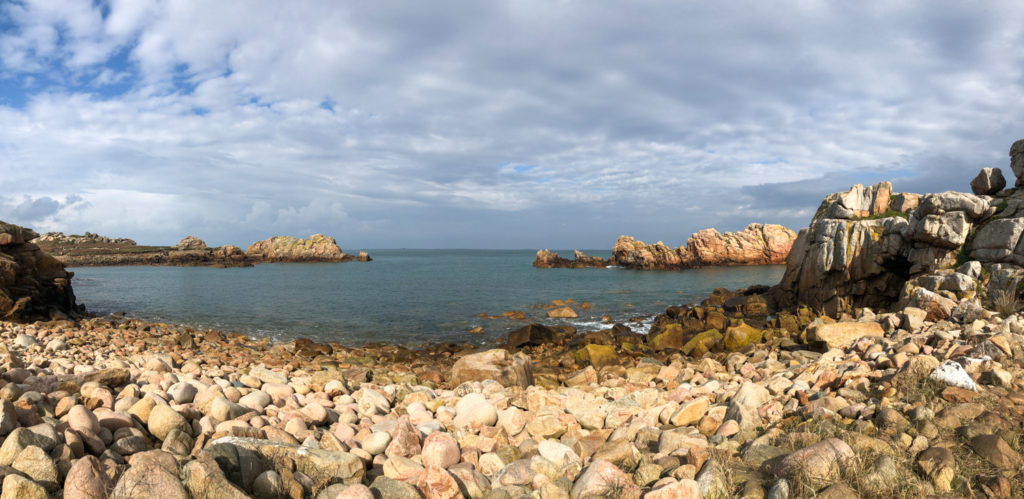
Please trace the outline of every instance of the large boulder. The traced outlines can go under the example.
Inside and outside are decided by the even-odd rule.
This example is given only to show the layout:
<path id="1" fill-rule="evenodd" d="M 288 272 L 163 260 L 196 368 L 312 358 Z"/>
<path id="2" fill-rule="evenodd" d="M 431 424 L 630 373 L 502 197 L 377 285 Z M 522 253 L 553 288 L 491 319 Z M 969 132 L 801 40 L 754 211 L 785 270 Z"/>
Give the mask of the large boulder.
<path id="1" fill-rule="evenodd" d="M 517 349 L 526 346 L 537 346 L 549 343 L 556 338 L 557 333 L 553 328 L 540 324 L 530 324 L 509 332 L 507 343 L 508 348 Z"/>
<path id="2" fill-rule="evenodd" d="M 994 195 L 1006 187 L 1006 181 L 1000 169 L 998 168 L 983 168 L 975 178 L 970 183 L 973 193 L 977 195 Z"/>
<path id="3" fill-rule="evenodd" d="M 0 222 L 0 318 L 11 320 L 45 320 L 73 316 L 84 310 L 76 305 L 71 283 L 72 273 L 66 271 L 64 265 L 54 257 L 41 251 L 36 244 L 27 242 L 40 237 L 30 229 Z"/>
<path id="4" fill-rule="evenodd" d="M 829 348 L 845 349 L 858 339 L 864 337 L 884 337 L 884 332 L 880 324 L 876 322 L 841 322 L 828 324 L 817 322 L 806 328 L 803 334 L 806 343 L 823 343 Z"/>
<path id="5" fill-rule="evenodd" d="M 779 462 L 775 469 L 776 476 L 800 483 L 807 483 L 815 487 L 831 482 L 838 478 L 843 469 L 851 465 L 857 456 L 849 445 L 836 438 L 829 438 L 807 447 L 791 453 Z"/>
<path id="6" fill-rule="evenodd" d="M 525 388 L 533 384 L 533 371 L 529 356 L 522 353 L 512 355 L 505 349 L 493 349 L 487 351 L 466 355 L 456 361 L 452 367 L 451 376 L 452 382 L 455 386 L 468 381 L 482 381 L 490 379 L 498 382 L 505 386 L 520 386 Z"/>
<path id="7" fill-rule="evenodd" d="M 207 248 L 205 242 L 195 236 L 189 235 L 182 239 L 175 247 L 177 250 L 184 251 L 201 251 Z"/>
<path id="8" fill-rule="evenodd" d="M 1011 161 L 1011 169 L 1016 177 L 1016 181 L 1015 185 L 1018 187 L 1024 185 L 1024 138 L 1013 143 L 1010 149 L 1009 154 Z"/>
<path id="9" fill-rule="evenodd" d="M 853 185 L 849 191 L 831 194 L 823 200 L 814 218 L 847 219 L 854 219 L 880 215 L 888 211 L 892 193 L 892 185 L 887 181 L 869 187 L 859 184 Z"/>
<path id="10" fill-rule="evenodd" d="M 260 439 L 233 437 L 224 437 L 210 443 L 208 449 L 220 445 L 233 446 L 239 450 L 253 453 L 259 458 L 266 469 L 281 468 L 276 470 L 282 474 L 294 471 L 289 467 L 294 463 L 294 470 L 303 473 L 313 481 L 313 490 L 319 490 L 330 483 L 339 482 L 351 485 L 361 483 L 365 472 L 365 465 L 356 455 L 345 452 L 336 452 L 327 450 Z"/>

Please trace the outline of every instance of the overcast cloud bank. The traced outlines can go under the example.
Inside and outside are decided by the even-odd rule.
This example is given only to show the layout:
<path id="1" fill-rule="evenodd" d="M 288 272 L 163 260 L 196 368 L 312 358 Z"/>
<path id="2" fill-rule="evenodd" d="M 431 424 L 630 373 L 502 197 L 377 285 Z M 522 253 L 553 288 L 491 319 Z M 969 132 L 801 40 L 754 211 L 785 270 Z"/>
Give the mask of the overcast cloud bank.
<path id="1" fill-rule="evenodd" d="M 518 2 L 110 1 L 43 0 L 0 3 L 0 218 L 44 230 L 89 231 L 163 244 L 193 233 L 213 244 L 244 244 L 273 234 L 306 235 L 317 231 L 335 236 L 343 247 L 608 248 L 619 233 L 678 245 L 704 226 L 736 231 L 752 221 L 804 227 L 824 194 L 859 183 L 893 180 L 897 191 L 965 190 L 979 167 L 1008 165 L 1007 149 L 1024 131 L 1018 124 L 1024 110 L 1024 9 L 1017 3 L 877 2 L 840 4 L 823 2 Z"/>

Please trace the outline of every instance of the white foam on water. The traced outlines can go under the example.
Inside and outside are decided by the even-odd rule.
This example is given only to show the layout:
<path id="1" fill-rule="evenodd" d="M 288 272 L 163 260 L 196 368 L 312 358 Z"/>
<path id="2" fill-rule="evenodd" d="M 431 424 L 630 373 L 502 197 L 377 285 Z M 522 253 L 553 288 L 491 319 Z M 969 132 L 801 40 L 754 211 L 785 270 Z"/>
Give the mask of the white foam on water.
<path id="1" fill-rule="evenodd" d="M 599 321 L 569 321 L 569 324 L 575 326 L 579 330 L 600 330 L 611 329 L 614 325 L 614 323 L 611 323 Z"/>
<path id="2" fill-rule="evenodd" d="M 594 320 L 577 320 L 575 321 L 566 321 L 571 325 L 575 326 L 579 331 L 595 331 L 611 329 L 617 322 L 605 322 Z M 640 322 L 627 321 L 622 323 L 630 327 L 636 333 L 647 335 L 649 333 L 654 320 L 652 316 Z"/>

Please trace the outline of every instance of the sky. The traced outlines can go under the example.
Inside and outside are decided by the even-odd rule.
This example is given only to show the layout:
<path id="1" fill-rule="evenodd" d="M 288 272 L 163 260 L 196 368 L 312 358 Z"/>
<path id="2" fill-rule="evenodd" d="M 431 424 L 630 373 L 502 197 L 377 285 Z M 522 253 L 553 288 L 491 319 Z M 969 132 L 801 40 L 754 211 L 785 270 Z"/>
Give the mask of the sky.
<path id="1" fill-rule="evenodd" d="M 678 246 L 699 229 L 739 230 L 753 221 L 805 228 L 824 194 L 889 179 L 900 192 L 967 190 L 980 167 L 1000 167 L 1013 183 L 1007 150 L 1024 132 L 1024 9 L 1020 2 L 630 1 L 302 1 L 0 0 L 0 219 L 44 231 L 89 232 L 168 245 L 191 233 L 214 245 L 240 245 L 275 235 L 331 234 L 347 252 L 367 248 L 609 248 L 621 233 Z"/>

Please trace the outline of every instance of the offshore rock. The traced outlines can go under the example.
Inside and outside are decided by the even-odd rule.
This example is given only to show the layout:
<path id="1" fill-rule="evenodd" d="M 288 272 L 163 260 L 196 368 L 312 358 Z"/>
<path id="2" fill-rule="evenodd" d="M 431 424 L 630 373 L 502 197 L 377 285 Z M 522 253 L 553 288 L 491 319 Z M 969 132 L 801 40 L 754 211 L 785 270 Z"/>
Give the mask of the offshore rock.
<path id="1" fill-rule="evenodd" d="M 782 226 L 770 224 L 750 224 L 743 231 L 722 233 L 712 228 L 702 230 L 690 236 L 685 246 L 671 248 L 661 242 L 650 245 L 629 236 L 620 236 L 614 244 L 612 257 L 607 260 L 589 256 L 577 249 L 572 260 L 560 257 L 547 249 L 538 251 L 533 266 L 541 268 L 577 268 L 619 266 L 633 269 L 658 270 L 674 270 L 708 266 L 780 264 L 784 262 L 796 237 L 793 231 Z"/>
<path id="2" fill-rule="evenodd" d="M 536 257 L 533 263 L 533 267 L 544 268 L 586 268 L 590 267 L 601 268 L 607 267 L 610 263 L 599 257 L 592 257 L 579 250 L 574 250 L 574 259 L 570 260 L 559 256 L 557 252 L 553 252 L 545 249 L 537 252 Z"/>
<path id="3" fill-rule="evenodd" d="M 784 226 L 769 224 L 750 224 L 743 231 L 731 233 L 720 233 L 714 229 L 705 229 L 691 235 L 685 247 L 670 248 L 662 242 L 649 245 L 628 236 L 620 236 L 614 246 L 611 260 L 615 265 L 638 269 L 681 269 L 708 266 L 780 264 L 784 262 L 796 238 L 796 234 Z"/>
<path id="4" fill-rule="evenodd" d="M 132 239 L 104 237 L 86 232 L 85 236 L 66 236 L 62 233 L 49 233 L 39 238 L 33 234 L 32 242 L 64 264 L 70 266 L 107 266 L 140 265 L 235 267 L 274 262 L 313 262 L 372 261 L 370 255 L 364 251 L 354 256 L 341 251 L 333 238 L 317 234 L 307 239 L 298 239 L 290 237 L 275 237 L 254 243 L 249 247 L 251 256 L 237 246 L 229 245 L 213 248 L 207 247 L 206 243 L 194 236 L 187 236 L 174 246 L 139 246 Z"/>
<path id="5" fill-rule="evenodd" d="M 73 235 L 69 236 L 56 232 L 36 238 L 32 242 L 67 266 L 111 266 L 134 265 L 199 266 L 234 267 L 253 265 L 246 258 L 245 254 L 236 246 L 226 246 L 218 248 L 208 248 L 202 240 L 194 236 L 187 236 L 174 246 L 139 246 L 131 239 L 105 237 L 86 232 L 84 236 Z"/>
<path id="6" fill-rule="evenodd" d="M 286 236 L 275 236 L 265 240 L 256 242 L 248 247 L 246 254 L 252 259 L 264 262 L 340 262 L 353 259 L 353 257 L 342 252 L 334 238 L 320 234 L 315 234 L 306 239 L 302 239 Z"/>

